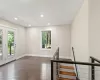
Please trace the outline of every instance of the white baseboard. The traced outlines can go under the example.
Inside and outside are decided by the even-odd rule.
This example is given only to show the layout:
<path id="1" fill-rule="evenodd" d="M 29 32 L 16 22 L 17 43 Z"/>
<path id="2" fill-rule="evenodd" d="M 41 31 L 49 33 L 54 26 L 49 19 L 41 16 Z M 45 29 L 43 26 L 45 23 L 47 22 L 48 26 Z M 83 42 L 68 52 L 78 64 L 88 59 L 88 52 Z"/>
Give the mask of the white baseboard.
<path id="1" fill-rule="evenodd" d="M 0 62 L 0 66 L 4 65 L 12 61 L 17 60 L 27 55 L 25 55 L 24 53 L 24 55 L 17 57 L 16 57 L 12 59 L 10 61 L 8 57 L 8 60 L 7 60 Z"/>
<path id="2" fill-rule="evenodd" d="M 42 57 L 47 57 L 52 58 L 54 56 L 50 55 L 43 55 L 31 54 L 25 54 L 25 56 L 31 56 Z M 60 58 L 73 59 L 70 57 L 60 56 Z"/>
<path id="3" fill-rule="evenodd" d="M 16 61 L 17 60 L 21 58 L 27 56 L 24 54 L 18 57 L 16 57 Z"/>
<path id="4" fill-rule="evenodd" d="M 72 57 L 60 56 L 60 58 L 69 59 L 73 60 L 72 59 Z"/>
<path id="5" fill-rule="evenodd" d="M 4 65 L 8 63 L 16 60 L 17 59 L 12 58 L 14 59 L 9 60 L 9 59 L 2 62 L 2 64 L 0 61 L 0 66 Z"/>
<path id="6" fill-rule="evenodd" d="M 25 56 L 32 56 L 43 57 L 48 57 L 52 58 L 54 56 L 47 55 L 43 55 L 31 54 L 25 54 Z"/>
<path id="7" fill-rule="evenodd" d="M 0 61 L 0 66 L 4 65 L 6 63 L 2 62 L 2 64 Z"/>

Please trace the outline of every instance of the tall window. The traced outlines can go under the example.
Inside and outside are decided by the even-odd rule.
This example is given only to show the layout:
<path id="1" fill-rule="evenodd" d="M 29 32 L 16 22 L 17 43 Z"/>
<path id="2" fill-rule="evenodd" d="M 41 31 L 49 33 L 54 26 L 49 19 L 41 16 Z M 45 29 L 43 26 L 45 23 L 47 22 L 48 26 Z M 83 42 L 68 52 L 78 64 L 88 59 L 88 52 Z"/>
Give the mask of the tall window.
<path id="1" fill-rule="evenodd" d="M 51 31 L 42 31 L 42 49 L 51 49 Z"/>

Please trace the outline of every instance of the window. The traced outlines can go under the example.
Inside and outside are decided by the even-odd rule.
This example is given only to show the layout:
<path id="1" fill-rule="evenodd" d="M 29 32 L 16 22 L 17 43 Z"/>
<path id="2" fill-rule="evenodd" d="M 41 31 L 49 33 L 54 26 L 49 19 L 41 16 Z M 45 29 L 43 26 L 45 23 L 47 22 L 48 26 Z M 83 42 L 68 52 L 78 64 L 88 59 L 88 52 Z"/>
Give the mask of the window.
<path id="1" fill-rule="evenodd" d="M 51 31 L 42 31 L 42 49 L 51 49 Z"/>

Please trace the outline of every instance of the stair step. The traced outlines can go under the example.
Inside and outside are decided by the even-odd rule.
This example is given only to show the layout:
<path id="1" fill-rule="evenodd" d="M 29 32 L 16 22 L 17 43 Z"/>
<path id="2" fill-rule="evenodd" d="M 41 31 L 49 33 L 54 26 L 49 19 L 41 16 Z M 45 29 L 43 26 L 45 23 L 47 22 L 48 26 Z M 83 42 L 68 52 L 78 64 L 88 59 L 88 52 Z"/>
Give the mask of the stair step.
<path id="1" fill-rule="evenodd" d="M 59 74 L 72 76 L 76 76 L 76 73 L 75 72 L 71 72 L 59 71 Z"/>
<path id="2" fill-rule="evenodd" d="M 64 75 L 60 74 L 59 77 L 64 78 L 72 79 L 76 79 L 76 76 L 74 76 Z"/>
<path id="3" fill-rule="evenodd" d="M 74 67 L 72 66 L 66 66 L 60 65 L 60 68 L 69 69 L 74 70 Z"/>
<path id="4" fill-rule="evenodd" d="M 57 80 L 75 80 L 77 79 L 72 79 L 64 78 L 60 78 Z"/>

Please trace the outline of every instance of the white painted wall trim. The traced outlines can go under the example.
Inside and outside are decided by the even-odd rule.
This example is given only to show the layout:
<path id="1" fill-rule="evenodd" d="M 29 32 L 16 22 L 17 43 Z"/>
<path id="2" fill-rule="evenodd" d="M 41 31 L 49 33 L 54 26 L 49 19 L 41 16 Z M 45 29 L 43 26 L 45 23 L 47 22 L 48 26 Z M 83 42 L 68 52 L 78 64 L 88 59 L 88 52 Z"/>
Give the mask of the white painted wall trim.
<path id="1" fill-rule="evenodd" d="M 52 58 L 53 56 L 48 55 L 50 56 L 46 55 L 42 55 L 34 54 L 25 54 L 25 56 L 31 56 L 42 57 L 47 57 Z M 60 56 L 60 58 L 73 59 L 70 57 Z"/>
<path id="2" fill-rule="evenodd" d="M 16 30 L 16 28 L 9 26 L 1 24 L 0 25 L 2 27 L 3 27 Z"/>
<path id="3" fill-rule="evenodd" d="M 2 62 L 0 62 L 0 66 L 4 65 L 17 59 L 13 58 L 11 60 L 7 60 Z"/>
<path id="4" fill-rule="evenodd" d="M 48 55 L 44 55 L 32 54 L 25 54 L 25 56 L 31 56 L 42 57 L 52 57 L 54 57 L 49 55 L 49 56 Z"/>
<path id="5" fill-rule="evenodd" d="M 43 55 L 31 54 L 24 54 L 24 55 L 17 57 L 16 60 L 26 56 L 30 56 L 41 57 L 47 57 L 52 58 L 53 56 L 48 55 L 50 56 L 47 55 Z M 70 57 L 60 56 L 60 58 L 72 59 L 74 58 Z"/>
<path id="6" fill-rule="evenodd" d="M 18 57 L 16 57 L 16 61 L 17 60 L 21 58 L 27 56 L 25 55 L 25 54 Z"/>
<path id="7" fill-rule="evenodd" d="M 27 55 L 23 55 L 18 57 L 13 58 L 10 60 L 2 61 L 2 63 L 0 63 L 0 67 L 1 66 L 8 63 L 12 61 L 17 60 L 21 58 L 26 56 Z"/>
<path id="8" fill-rule="evenodd" d="M 69 59 L 73 60 L 72 59 L 72 57 L 67 57 L 69 56 L 65 57 L 67 56 L 60 56 L 60 58 Z"/>

